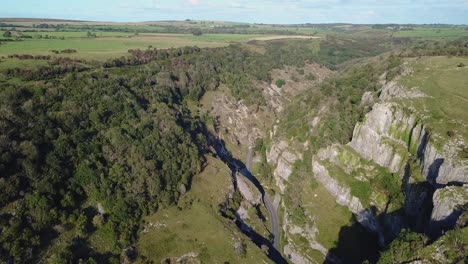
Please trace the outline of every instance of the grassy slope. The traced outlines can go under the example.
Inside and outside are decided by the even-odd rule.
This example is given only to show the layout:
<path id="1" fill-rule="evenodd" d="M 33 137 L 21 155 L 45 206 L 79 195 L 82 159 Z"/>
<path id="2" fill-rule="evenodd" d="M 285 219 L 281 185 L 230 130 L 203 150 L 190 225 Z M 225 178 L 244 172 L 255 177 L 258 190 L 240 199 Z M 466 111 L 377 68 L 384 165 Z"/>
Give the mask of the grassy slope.
<path id="1" fill-rule="evenodd" d="M 463 63 L 468 66 L 468 58 L 452 57 L 428 57 L 416 60 L 411 63 L 414 73 L 402 79 L 401 83 L 408 88 L 416 87 L 430 97 L 426 97 L 408 100 L 403 100 L 404 103 L 415 107 L 420 111 L 424 112 L 427 118 L 425 121 L 435 133 L 444 141 L 448 138 L 447 131 L 453 131 L 456 137 L 460 137 L 466 141 L 468 136 L 468 67 L 457 67 L 458 63 Z"/>
<path id="2" fill-rule="evenodd" d="M 262 259 L 268 261 L 265 255 L 253 244 L 240 234 L 234 224 L 218 215 L 217 211 L 218 205 L 223 199 L 230 186 L 230 176 L 226 166 L 218 160 L 208 158 L 208 165 L 202 173 L 194 177 L 191 190 L 180 200 L 179 205 L 183 212 L 174 207 L 161 210 L 155 214 L 146 218 L 146 222 L 159 223 L 165 223 L 166 227 L 153 228 L 147 233 L 142 233 L 138 245 L 138 249 L 141 254 L 158 263 L 166 257 L 179 257 L 190 252 L 199 253 L 199 259 L 204 263 L 222 263 L 226 261 L 230 263 L 260 263 Z M 240 239 L 247 245 L 247 254 L 245 258 L 238 257 L 234 250 L 234 243 Z"/>

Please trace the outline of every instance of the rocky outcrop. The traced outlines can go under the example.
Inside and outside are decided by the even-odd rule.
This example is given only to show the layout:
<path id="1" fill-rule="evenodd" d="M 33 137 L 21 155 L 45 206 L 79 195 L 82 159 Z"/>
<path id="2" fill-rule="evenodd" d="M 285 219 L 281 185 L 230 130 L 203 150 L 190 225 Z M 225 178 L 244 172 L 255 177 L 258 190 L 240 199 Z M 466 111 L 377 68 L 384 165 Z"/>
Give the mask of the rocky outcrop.
<path id="1" fill-rule="evenodd" d="M 297 249 L 291 244 L 286 244 L 283 249 L 283 253 L 287 256 L 290 261 L 295 264 L 302 264 L 319 263 L 317 262 L 307 258 L 299 253 Z"/>
<path id="2" fill-rule="evenodd" d="M 328 257 L 331 261 L 326 262 L 329 263 L 338 263 L 340 262 L 335 256 L 331 255 L 327 249 L 321 244 L 317 241 L 316 236 L 318 230 L 313 219 L 309 219 L 311 224 L 313 225 L 307 224 L 303 227 L 300 227 L 291 223 L 288 218 L 288 214 L 286 211 L 284 215 L 283 225 L 283 229 L 286 234 L 288 234 L 287 239 L 287 243 L 283 249 L 284 254 L 290 259 L 292 263 L 299 264 L 314 263 L 318 263 L 317 261 L 312 259 L 308 256 L 301 253 L 296 247 L 290 235 L 298 235 L 304 238 L 308 241 L 308 248 L 313 249 L 318 251 L 323 254 L 324 259 Z"/>
<path id="3" fill-rule="evenodd" d="M 238 145 L 240 144 L 245 146 L 252 145 L 257 139 L 265 136 L 264 132 L 265 128 L 271 126 L 270 120 L 272 119 L 268 113 L 260 111 L 252 107 L 249 108 L 243 101 L 238 101 L 230 96 L 220 92 L 213 92 L 210 94 L 213 98 L 206 104 L 209 104 L 209 114 L 215 118 L 217 124 L 221 128 L 220 131 L 224 138 L 234 145 Z"/>
<path id="4" fill-rule="evenodd" d="M 292 172 L 294 162 L 299 159 L 302 159 L 302 155 L 294 152 L 290 150 L 289 144 L 285 141 L 281 141 L 277 144 L 273 144 L 267 154 L 267 162 L 271 164 L 276 164 L 273 174 L 277 185 L 280 189 L 283 193 L 286 187 L 285 184 L 288 180 Z"/>
<path id="5" fill-rule="evenodd" d="M 430 137 L 428 133 L 425 133 L 418 147 L 418 157 L 421 161 L 421 169 L 423 174 L 430 183 L 436 186 L 451 184 L 457 184 L 468 183 L 468 166 L 460 163 L 453 158 L 456 154 L 456 148 L 447 143 L 444 147 L 443 155 L 432 145 L 429 139 Z"/>
<path id="6" fill-rule="evenodd" d="M 456 148 L 452 142 L 446 142 L 442 151 L 435 147 L 430 134 L 414 112 L 389 102 L 375 104 L 372 110 L 366 116 L 364 122 L 357 124 L 354 130 L 352 141 L 348 144 L 363 157 L 389 169 L 393 173 L 405 174 L 404 166 L 411 155 L 417 157 L 420 162 L 421 175 L 433 186 L 432 190 L 422 185 L 406 184 L 406 191 L 405 211 L 407 215 L 413 217 L 415 227 L 422 221 L 421 217 L 427 205 L 434 188 L 443 188 L 436 191 L 433 197 L 434 207 L 431 218 L 430 233 L 440 233 L 441 230 L 453 227 L 459 215 L 453 211 L 453 207 L 464 201 L 458 194 L 456 203 L 452 196 L 443 194 L 455 193 L 455 189 L 460 187 L 444 187 L 450 185 L 468 183 L 468 170 L 466 165 L 456 158 Z M 341 196 L 340 200 L 347 199 Z M 349 200 L 348 205 L 353 201 Z"/>
<path id="7" fill-rule="evenodd" d="M 415 87 L 410 89 L 404 88 L 399 85 L 396 81 L 390 81 L 383 86 L 379 98 L 384 101 L 389 100 L 391 100 L 395 98 L 402 98 L 406 99 L 411 98 L 416 98 L 427 97 L 427 95 Z"/>
<path id="8" fill-rule="evenodd" d="M 386 102 L 375 104 L 372 110 L 365 117 L 364 122 L 357 124 L 354 130 L 352 140 L 349 145 L 365 158 L 373 161 L 380 165 L 388 168 L 392 173 L 402 173 L 404 166 L 409 155 L 416 155 L 421 163 L 421 170 L 423 175 L 431 184 L 438 185 L 446 185 L 452 183 L 468 183 L 468 167 L 462 164 L 454 158 L 456 155 L 456 147 L 449 143 L 445 144 L 443 151 L 439 151 L 430 140 L 430 134 L 413 111 L 400 107 L 394 103 Z"/>
<path id="9" fill-rule="evenodd" d="M 161 263 L 188 264 L 198 264 L 202 262 L 198 259 L 199 253 L 194 252 L 190 252 L 178 257 L 169 257 L 165 259 L 161 260 Z"/>
<path id="10" fill-rule="evenodd" d="M 433 203 L 434 207 L 431 216 L 431 221 L 430 225 L 431 235 L 436 236 L 440 235 L 441 231 L 452 229 L 456 224 L 457 221 L 463 210 L 462 207 L 468 204 L 468 184 L 461 186 L 450 186 L 440 189 L 436 190 L 433 196 Z"/>
<path id="11" fill-rule="evenodd" d="M 406 147 L 407 143 L 402 139 L 408 137 L 413 128 L 416 124 L 416 118 L 411 115 L 407 115 L 392 104 L 388 103 L 374 105 L 374 109 L 365 116 L 365 121 L 356 125 L 353 134 L 352 141 L 348 144 L 357 151 L 360 155 L 369 160 L 371 160 L 382 166 L 387 167 L 392 172 L 399 172 L 404 167 L 406 156 Z"/>
<path id="12" fill-rule="evenodd" d="M 245 179 L 240 173 L 236 173 L 236 177 L 237 187 L 240 192 L 245 199 L 250 203 L 253 205 L 260 204 L 261 202 L 261 195 L 256 188 L 251 188 L 248 183 Z"/>
<path id="13" fill-rule="evenodd" d="M 343 206 L 346 206 L 350 211 L 356 215 L 356 220 L 360 223 L 367 229 L 371 232 L 377 234 L 379 237 L 380 244 L 383 245 L 384 243 L 384 239 L 383 234 L 377 220 L 373 214 L 370 210 L 364 208 L 362 204 L 358 198 L 351 195 L 351 189 L 348 187 L 340 185 L 338 181 L 329 175 L 328 171 L 318 160 L 313 160 L 312 165 L 312 169 L 315 177 L 323 186 L 330 194 L 334 196 L 337 203 Z"/>

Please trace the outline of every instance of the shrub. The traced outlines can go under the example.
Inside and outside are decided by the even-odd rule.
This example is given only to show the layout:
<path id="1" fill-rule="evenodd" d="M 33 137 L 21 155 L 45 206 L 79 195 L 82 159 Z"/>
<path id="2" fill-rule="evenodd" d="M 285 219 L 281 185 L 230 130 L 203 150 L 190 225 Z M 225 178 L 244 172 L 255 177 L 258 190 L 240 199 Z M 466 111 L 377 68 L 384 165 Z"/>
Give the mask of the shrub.
<path id="1" fill-rule="evenodd" d="M 7 37 L 8 38 L 12 36 L 12 35 L 11 31 L 5 31 L 3 35 L 3 37 Z"/>
<path id="2" fill-rule="evenodd" d="M 285 84 L 285 81 L 282 79 L 278 79 L 275 84 L 280 88 Z"/>
<path id="3" fill-rule="evenodd" d="M 195 36 L 199 36 L 203 34 L 202 30 L 198 28 L 192 30 L 192 34 Z"/>

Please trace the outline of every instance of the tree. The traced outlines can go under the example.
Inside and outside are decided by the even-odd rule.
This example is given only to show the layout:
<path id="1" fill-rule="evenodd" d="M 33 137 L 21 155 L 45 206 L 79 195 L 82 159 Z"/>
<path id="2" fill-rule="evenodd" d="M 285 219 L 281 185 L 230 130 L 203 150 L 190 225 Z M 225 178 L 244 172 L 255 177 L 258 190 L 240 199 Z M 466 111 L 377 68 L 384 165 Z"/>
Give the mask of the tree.
<path id="1" fill-rule="evenodd" d="M 95 38 L 96 36 L 96 34 L 89 31 L 87 33 L 87 37 L 90 38 Z"/>
<path id="2" fill-rule="evenodd" d="M 3 37 L 7 37 L 8 38 L 12 36 L 12 35 L 11 31 L 5 31 L 3 35 Z"/>
<path id="3" fill-rule="evenodd" d="M 381 255 L 379 260 L 379 264 L 393 263 L 397 263 L 410 262 L 419 258 L 420 251 L 422 250 L 427 240 L 427 239 L 424 235 L 412 232 L 406 229 L 402 230 L 397 239 L 395 239 Z"/>
<path id="4" fill-rule="evenodd" d="M 202 30 L 198 28 L 192 30 L 192 34 L 195 36 L 199 36 L 203 34 Z"/>

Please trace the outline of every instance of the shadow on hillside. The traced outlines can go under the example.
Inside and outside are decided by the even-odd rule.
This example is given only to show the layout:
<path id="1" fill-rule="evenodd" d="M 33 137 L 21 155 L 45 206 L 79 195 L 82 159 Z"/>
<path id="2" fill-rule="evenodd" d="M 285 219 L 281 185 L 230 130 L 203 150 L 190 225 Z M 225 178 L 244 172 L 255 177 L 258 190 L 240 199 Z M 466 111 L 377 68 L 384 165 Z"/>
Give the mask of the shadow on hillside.
<path id="1" fill-rule="evenodd" d="M 410 166 L 407 164 L 400 188 L 405 195 L 403 204 L 397 209 L 389 212 L 390 205 L 395 202 L 393 197 L 389 197 L 385 209 L 379 214 L 375 215 L 384 237 L 385 245 L 387 245 L 395 239 L 403 228 L 419 233 L 423 233 L 430 235 L 433 226 L 430 221 L 431 213 L 433 208 L 432 199 L 435 187 L 426 181 L 422 182 L 410 182 Z M 378 246 L 378 237 L 365 229 L 353 216 L 352 222 L 352 226 L 343 226 L 340 231 L 338 240 L 334 248 L 330 249 L 327 257 L 325 263 L 333 263 L 336 256 L 343 263 L 361 263 L 366 260 L 372 263 L 377 263 L 381 251 L 385 249 Z M 439 160 L 433 167 L 434 171 L 442 164 Z M 376 212 L 376 208 L 369 208 L 372 212 Z"/>
<path id="2" fill-rule="evenodd" d="M 467 206 L 468 204 L 463 205 L 465 206 L 460 206 L 453 210 L 451 214 L 447 216 L 444 220 L 436 221 L 430 220 L 429 223 L 429 237 L 434 240 L 441 236 L 447 231 L 453 229 L 456 225 L 457 221 L 464 210 L 463 208 Z"/>
<path id="3" fill-rule="evenodd" d="M 334 248 L 330 249 L 324 263 L 335 263 L 334 259 L 337 257 L 344 263 L 361 263 L 367 260 L 374 264 L 378 259 L 379 255 L 378 240 L 377 236 L 371 234 L 352 216 L 350 220 L 352 224 L 349 226 L 344 226 L 340 229 L 338 242 L 336 243 Z"/>

